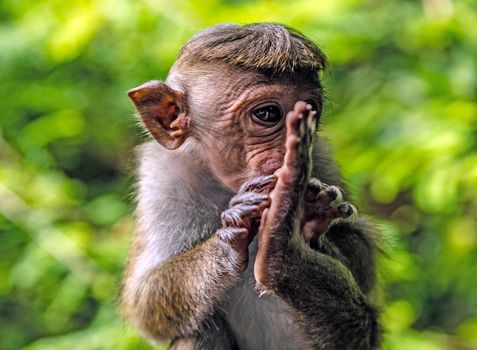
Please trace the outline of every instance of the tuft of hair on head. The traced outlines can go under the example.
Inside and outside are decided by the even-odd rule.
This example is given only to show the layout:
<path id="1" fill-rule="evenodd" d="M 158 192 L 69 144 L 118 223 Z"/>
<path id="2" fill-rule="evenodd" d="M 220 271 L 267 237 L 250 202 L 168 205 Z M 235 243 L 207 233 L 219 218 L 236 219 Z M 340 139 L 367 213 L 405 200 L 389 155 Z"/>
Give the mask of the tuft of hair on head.
<path id="1" fill-rule="evenodd" d="M 227 23 L 212 26 L 194 35 L 182 48 L 177 61 L 178 65 L 202 62 L 210 63 L 215 62 L 221 62 L 237 67 L 264 72 L 281 73 L 289 73 L 306 72 L 314 74 L 327 68 L 327 60 L 322 51 L 311 41 L 297 31 L 278 23 L 254 23 L 241 26 L 236 24 Z"/>

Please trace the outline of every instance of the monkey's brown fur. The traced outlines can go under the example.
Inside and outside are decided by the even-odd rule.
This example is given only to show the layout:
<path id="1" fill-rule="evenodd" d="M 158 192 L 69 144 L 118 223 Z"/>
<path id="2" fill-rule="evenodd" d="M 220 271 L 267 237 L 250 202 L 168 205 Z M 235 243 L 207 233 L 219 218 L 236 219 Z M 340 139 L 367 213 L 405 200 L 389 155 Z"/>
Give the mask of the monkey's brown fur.
<path id="1" fill-rule="evenodd" d="M 198 62 L 214 63 L 219 62 L 249 70 L 270 71 L 276 73 L 317 72 L 327 67 L 327 61 L 325 55 L 309 40 L 293 29 L 271 23 L 260 23 L 240 27 L 233 24 L 226 24 L 209 28 L 195 35 L 181 50 L 177 63 L 180 66 L 194 64 Z"/>
<path id="2" fill-rule="evenodd" d="M 343 202 L 338 188 L 321 183 L 343 185 L 323 141 L 313 141 L 316 121 L 322 109 L 322 90 L 317 74 L 327 65 L 325 56 L 314 44 L 297 32 L 277 24 L 265 23 L 242 26 L 228 24 L 211 27 L 193 37 L 183 48 L 165 83 L 154 81 L 131 90 L 129 95 L 135 104 L 147 129 L 155 139 L 139 149 L 137 229 L 122 287 L 121 311 L 152 341 L 172 340 L 173 349 L 374 349 L 378 347 L 380 335 L 377 313 L 372 298 L 375 288 L 376 240 L 371 226 L 362 218 L 352 221 L 347 219 L 354 209 L 349 203 Z"/>

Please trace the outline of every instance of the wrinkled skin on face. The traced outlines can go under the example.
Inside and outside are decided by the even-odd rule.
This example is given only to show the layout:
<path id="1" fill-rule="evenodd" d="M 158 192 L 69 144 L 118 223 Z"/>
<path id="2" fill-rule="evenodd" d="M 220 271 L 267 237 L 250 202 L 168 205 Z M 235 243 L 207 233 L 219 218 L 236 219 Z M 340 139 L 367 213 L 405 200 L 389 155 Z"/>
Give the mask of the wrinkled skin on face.
<path id="1" fill-rule="evenodd" d="M 202 144 L 212 170 L 225 186 L 236 192 L 243 183 L 257 176 L 272 174 L 283 164 L 286 134 L 285 119 L 288 112 L 292 110 L 297 101 L 308 101 L 321 110 L 319 95 L 320 91 L 319 84 L 311 78 L 305 81 L 291 76 L 271 77 L 261 73 L 245 71 L 226 66 L 210 69 L 205 65 L 181 76 L 180 81 L 194 81 L 184 89 L 189 92 L 186 97 L 189 116 L 191 120 L 191 132 Z M 272 111 L 280 113 L 274 122 L 264 122 L 256 117 L 257 107 L 263 113 L 271 105 Z M 195 79 L 189 79 L 192 74 Z"/>

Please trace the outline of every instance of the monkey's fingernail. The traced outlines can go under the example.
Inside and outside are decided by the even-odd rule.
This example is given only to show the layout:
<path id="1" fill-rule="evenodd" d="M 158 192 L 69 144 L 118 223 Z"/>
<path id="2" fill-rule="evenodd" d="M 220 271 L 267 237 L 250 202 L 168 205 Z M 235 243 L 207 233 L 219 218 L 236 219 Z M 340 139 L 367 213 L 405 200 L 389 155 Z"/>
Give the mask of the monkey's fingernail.
<path id="1" fill-rule="evenodd" d="M 313 110 L 313 106 L 311 104 L 307 104 L 306 107 L 307 110 L 312 111 Z"/>
<path id="2" fill-rule="evenodd" d="M 339 210 L 343 218 L 347 218 L 357 213 L 357 211 L 355 207 L 351 204 L 347 203 L 342 203 L 342 204 L 338 206 L 338 210 Z"/>
<path id="3" fill-rule="evenodd" d="M 343 214 L 347 217 L 351 215 L 353 213 L 353 209 L 349 206 L 347 206 L 341 209 L 341 210 Z"/>

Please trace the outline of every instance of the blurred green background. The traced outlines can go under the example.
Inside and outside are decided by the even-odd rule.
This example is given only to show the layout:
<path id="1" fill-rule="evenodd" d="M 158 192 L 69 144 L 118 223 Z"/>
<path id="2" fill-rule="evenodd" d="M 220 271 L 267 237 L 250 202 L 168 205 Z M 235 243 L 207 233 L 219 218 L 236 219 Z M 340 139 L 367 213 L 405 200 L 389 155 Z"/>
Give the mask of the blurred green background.
<path id="1" fill-rule="evenodd" d="M 321 46 L 331 61 L 330 71 L 324 75 L 327 99 L 323 130 L 334 146 L 337 158 L 354 193 L 356 204 L 381 222 L 388 254 L 381 267 L 386 301 L 382 318 L 387 331 L 384 349 L 462 350 L 477 349 L 477 6 L 476 1 L 428 0 L 377 0 L 289 1 L 205 0 L 195 1 L 115 0 L 75 1 L 1 0 L 0 13 L 0 350 L 86 349 L 151 349 L 136 333 L 120 322 L 115 310 L 115 300 L 132 232 L 131 168 L 133 148 L 141 141 L 126 90 L 150 79 L 164 79 L 181 45 L 196 31 L 219 22 L 277 21 L 298 28 Z"/>

